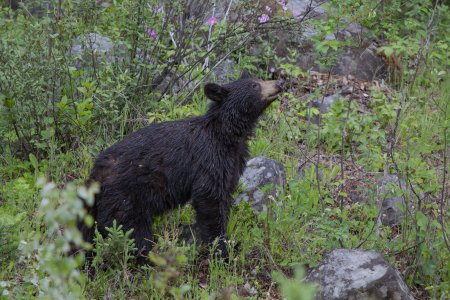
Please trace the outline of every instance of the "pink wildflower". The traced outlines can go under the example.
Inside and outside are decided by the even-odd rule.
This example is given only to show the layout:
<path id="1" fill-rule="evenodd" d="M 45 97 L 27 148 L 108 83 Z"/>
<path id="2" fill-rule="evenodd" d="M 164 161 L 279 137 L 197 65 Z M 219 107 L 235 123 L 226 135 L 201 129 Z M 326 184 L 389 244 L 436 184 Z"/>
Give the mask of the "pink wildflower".
<path id="1" fill-rule="evenodd" d="M 273 11 L 272 10 L 272 8 L 268 6 L 265 6 L 265 10 L 269 12 Z"/>
<path id="2" fill-rule="evenodd" d="M 147 28 L 147 34 L 151 39 L 156 40 L 157 38 L 157 33 L 150 28 Z"/>
<path id="3" fill-rule="evenodd" d="M 268 21 L 269 21 L 270 18 L 269 17 L 267 14 L 262 14 L 259 18 L 258 16 L 258 20 L 260 23 L 264 23 Z"/>
<path id="4" fill-rule="evenodd" d="M 294 18 L 295 17 L 296 18 L 300 16 L 302 14 L 299 12 L 295 12 L 295 10 L 292 14 Z"/>
<path id="5" fill-rule="evenodd" d="M 212 16 L 208 19 L 207 23 L 211 25 L 211 26 L 217 23 L 218 23 L 218 19 L 214 16 Z"/>

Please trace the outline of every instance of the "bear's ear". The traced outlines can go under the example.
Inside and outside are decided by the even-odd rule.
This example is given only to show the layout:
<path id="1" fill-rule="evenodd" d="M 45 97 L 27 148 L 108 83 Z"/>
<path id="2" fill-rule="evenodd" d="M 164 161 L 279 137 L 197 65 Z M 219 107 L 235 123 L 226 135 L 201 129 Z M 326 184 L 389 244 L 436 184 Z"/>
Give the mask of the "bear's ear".
<path id="1" fill-rule="evenodd" d="M 241 70 L 240 79 L 251 78 L 251 77 L 250 73 L 246 70 L 243 70 L 242 72 Z"/>
<path id="2" fill-rule="evenodd" d="M 229 93 L 229 91 L 225 88 L 217 84 L 213 83 L 207 83 L 204 88 L 205 95 L 210 99 L 213 101 L 220 102 L 225 98 L 226 98 Z"/>

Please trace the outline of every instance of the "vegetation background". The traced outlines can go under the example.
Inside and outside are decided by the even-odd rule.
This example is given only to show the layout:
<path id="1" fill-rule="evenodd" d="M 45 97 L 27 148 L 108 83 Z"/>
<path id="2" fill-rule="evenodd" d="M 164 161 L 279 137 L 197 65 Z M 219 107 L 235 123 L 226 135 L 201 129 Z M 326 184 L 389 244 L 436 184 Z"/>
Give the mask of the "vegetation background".
<path id="1" fill-rule="evenodd" d="M 120 298 L 153 299 L 266 298 L 311 299 L 315 289 L 303 281 L 302 271 L 293 271 L 301 264 L 307 269 L 317 266 L 326 252 L 336 248 L 354 248 L 379 251 L 401 274 L 417 299 L 450 299 L 450 279 L 448 145 L 450 82 L 449 72 L 450 60 L 450 13 L 448 3 L 428 0 L 328 1 L 320 4 L 327 14 L 327 23 L 313 17 L 314 7 L 299 12 L 288 9 L 284 1 L 233 1 L 81 0 L 23 1 L 2 0 L 0 13 L 0 299 L 75 299 Z M 283 205 L 270 205 L 266 211 L 255 213 L 245 201 L 234 207 L 229 223 L 231 261 L 219 261 L 195 245 L 187 245 L 178 240 L 180 224 L 191 224 L 193 215 L 189 207 L 179 209 L 159 219 L 155 225 L 157 240 L 150 256 L 153 266 L 137 267 L 131 254 L 134 244 L 119 226 L 113 226 L 107 238 L 97 237 L 96 257 L 91 270 L 85 269 L 83 254 L 69 256 L 72 244 L 87 248 L 75 226 L 79 216 L 92 224 L 92 219 L 84 215 L 77 193 L 91 200 L 96 187 L 86 190 L 83 186 L 97 154 L 132 131 L 151 123 L 202 114 L 208 105 L 201 88 L 205 81 L 218 81 L 220 67 L 231 61 L 234 67 L 225 75 L 235 78 L 244 69 L 263 79 L 284 77 L 288 83 L 288 89 L 263 117 L 250 146 L 252 156 L 262 155 L 283 162 L 288 182 L 280 198 Z M 310 105 L 314 99 L 323 99 L 339 79 L 328 74 L 345 49 L 356 46 L 354 41 L 325 38 L 348 24 L 349 20 L 362 25 L 366 37 L 376 42 L 378 56 L 385 60 L 386 75 L 366 90 L 369 94 L 365 103 L 342 98 L 335 102 L 326 115 Z M 408 188 L 394 188 L 396 194 L 405 198 L 404 217 L 396 226 L 378 226 L 379 208 L 374 195 L 366 194 L 369 201 L 357 202 L 351 199 L 352 186 L 368 192 L 375 177 L 384 174 L 398 174 Z M 312 27 L 317 31 L 310 44 L 315 64 L 322 69 L 321 78 L 300 67 L 296 62 L 303 49 L 291 40 L 281 46 L 285 54 L 275 51 L 280 32 L 288 32 L 298 40 Z M 85 36 L 100 39 L 105 37 L 116 46 L 109 52 L 79 50 Z M 310 115 L 320 118 L 315 123 L 307 121 Z M 299 162 L 308 164 L 299 172 Z M 233 252 L 235 242 L 241 249 Z"/>

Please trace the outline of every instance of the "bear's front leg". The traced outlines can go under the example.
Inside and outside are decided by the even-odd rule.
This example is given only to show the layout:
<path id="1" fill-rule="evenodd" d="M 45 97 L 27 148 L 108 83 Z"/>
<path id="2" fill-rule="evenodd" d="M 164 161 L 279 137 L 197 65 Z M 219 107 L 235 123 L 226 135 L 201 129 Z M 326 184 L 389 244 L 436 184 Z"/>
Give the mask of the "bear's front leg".
<path id="1" fill-rule="evenodd" d="M 219 238 L 218 249 L 221 253 L 222 258 L 226 259 L 228 256 L 226 245 L 227 238 L 226 233 L 227 224 L 230 210 L 230 201 L 225 197 L 219 197 L 214 193 L 198 193 L 193 196 L 193 206 L 196 212 L 196 222 L 195 226 L 197 237 L 201 242 L 209 244 L 213 243 L 216 238 Z"/>

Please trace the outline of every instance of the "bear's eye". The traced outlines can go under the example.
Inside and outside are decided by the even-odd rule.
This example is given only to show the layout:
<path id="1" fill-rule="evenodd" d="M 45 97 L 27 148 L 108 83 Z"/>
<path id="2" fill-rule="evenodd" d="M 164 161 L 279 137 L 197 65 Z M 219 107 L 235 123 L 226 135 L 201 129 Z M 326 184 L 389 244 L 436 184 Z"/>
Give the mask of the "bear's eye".
<path id="1" fill-rule="evenodd" d="M 259 84 L 257 83 L 252 83 L 251 87 L 256 90 L 260 89 L 259 88 Z"/>

